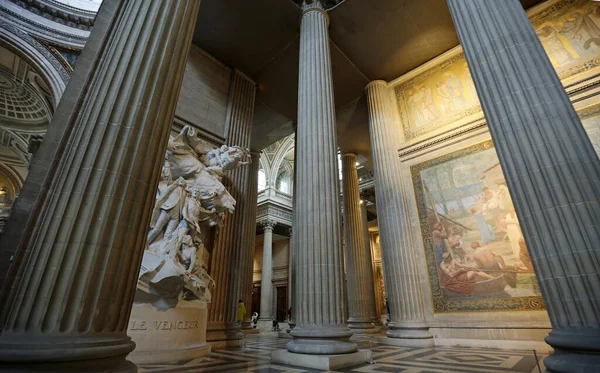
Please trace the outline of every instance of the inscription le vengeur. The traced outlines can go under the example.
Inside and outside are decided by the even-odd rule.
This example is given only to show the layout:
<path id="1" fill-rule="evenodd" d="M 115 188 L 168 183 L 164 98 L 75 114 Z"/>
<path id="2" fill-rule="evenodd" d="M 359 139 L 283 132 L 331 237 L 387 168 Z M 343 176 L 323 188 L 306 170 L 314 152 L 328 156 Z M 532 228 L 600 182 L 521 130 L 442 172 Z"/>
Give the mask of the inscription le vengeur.
<path id="1" fill-rule="evenodd" d="M 199 328 L 198 321 L 154 321 L 150 323 L 155 330 L 190 330 Z M 148 330 L 149 323 L 145 321 L 133 320 L 130 325 L 130 330 Z"/>

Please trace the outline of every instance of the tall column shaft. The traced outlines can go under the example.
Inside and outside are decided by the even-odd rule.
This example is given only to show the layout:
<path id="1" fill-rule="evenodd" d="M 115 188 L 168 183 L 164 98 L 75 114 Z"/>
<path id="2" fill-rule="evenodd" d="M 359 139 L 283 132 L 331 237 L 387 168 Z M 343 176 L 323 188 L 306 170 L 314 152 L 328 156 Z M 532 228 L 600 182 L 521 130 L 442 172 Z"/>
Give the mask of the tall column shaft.
<path id="1" fill-rule="evenodd" d="M 596 372 L 600 364 L 600 229 L 600 162 L 584 129 L 560 81 L 519 1 L 449 0 L 448 4 L 488 123 L 532 260 L 553 329 L 546 340 L 556 351 L 545 360 L 547 372 Z"/>
<path id="2" fill-rule="evenodd" d="M 296 154 L 297 144 L 297 121 L 294 125 L 294 168 L 292 190 L 293 188 L 292 205 L 292 225 L 290 231 L 290 258 L 289 275 L 290 279 L 289 282 L 290 286 L 288 290 L 290 294 L 290 302 L 289 307 L 291 310 L 291 316 L 289 321 L 290 329 L 294 328 L 296 324 L 295 319 L 295 301 L 296 297 L 295 295 L 296 287 L 295 287 L 297 275 L 296 270 L 297 252 L 296 233 L 296 216 L 295 211 L 296 207 L 297 179 L 297 158 Z"/>
<path id="3" fill-rule="evenodd" d="M 237 319 L 238 306 L 241 290 L 244 284 L 244 268 L 247 264 L 248 257 L 247 242 L 245 238 L 247 226 L 247 210 L 253 202 L 248 199 L 248 189 L 251 167 L 241 167 L 229 173 L 223 179 L 225 187 L 236 201 L 236 212 L 227 216 L 216 238 L 211 261 L 211 275 L 216 283 L 212 301 L 209 310 L 207 340 L 211 342 L 222 340 L 236 340 L 241 339 L 241 327 Z M 226 124 L 226 143 L 230 146 L 250 147 L 256 88 L 255 83 L 238 70 L 234 70 L 231 78 Z"/>
<path id="4" fill-rule="evenodd" d="M 347 153 L 342 155 L 342 172 L 344 233 L 346 257 L 346 270 L 348 297 L 348 327 L 358 332 L 377 331 L 372 324 L 374 314 L 374 301 L 372 291 L 372 276 L 370 258 L 365 241 L 363 222 L 355 154 Z"/>
<path id="5" fill-rule="evenodd" d="M 433 344 L 432 336 L 429 332 L 425 318 L 420 280 L 422 275 L 417 268 L 412 232 L 409 221 L 410 217 L 407 209 L 410 198 L 405 188 L 402 166 L 397 154 L 401 137 L 399 124 L 395 119 L 393 102 L 385 81 L 372 81 L 366 88 L 369 110 L 369 123 L 374 167 L 375 187 L 382 258 L 386 292 L 390 307 L 391 319 L 387 336 L 405 340 L 407 344 L 417 343 L 421 345 Z"/>
<path id="6" fill-rule="evenodd" d="M 257 198 L 258 196 L 258 179 L 259 161 L 260 153 L 256 152 L 251 152 L 251 164 L 249 168 L 249 174 L 246 195 L 247 205 L 244 214 L 244 237 L 242 240 L 244 256 L 243 259 L 243 268 L 239 271 L 242 277 L 239 298 L 242 299 L 246 307 L 247 313 L 242 325 L 243 329 L 251 328 L 251 318 L 252 312 L 251 308 L 254 267 L 254 261 L 256 237 Z"/>
<path id="7" fill-rule="evenodd" d="M 200 1 L 196 0 L 177 1 L 114 1 L 108 6 L 118 6 L 119 10 L 101 46 L 103 54 L 92 71 L 89 86 L 81 91 L 72 120 L 72 130 L 65 132 L 67 147 L 48 186 L 46 199 L 32 213 L 40 217 L 25 249 L 27 254 L 21 262 L 6 301 L 2 306 L 2 332 L 0 336 L 0 361 L 37 363 L 95 359 L 124 356 L 134 348 L 134 344 L 126 334 L 158 181 L 187 59 Z M 69 97 L 69 86 L 64 97 Z M 105 15 L 101 9 L 98 18 Z"/>
<path id="8" fill-rule="evenodd" d="M 267 220 L 262 223 L 264 230 L 263 253 L 261 284 L 260 310 L 259 317 L 260 320 L 272 320 L 274 315 L 272 314 L 273 304 L 273 286 L 272 281 L 273 275 L 272 260 L 273 229 L 277 222 Z"/>
<path id="9" fill-rule="evenodd" d="M 328 32 L 328 17 L 318 0 L 309 5 L 305 4 L 300 33 L 299 90 L 296 157 L 297 167 L 294 242 L 297 255 L 294 270 L 296 277 L 294 305 L 296 327 L 290 332 L 294 338 L 287 346 L 288 352 L 310 354 L 337 354 L 357 351 L 357 346 L 348 339 L 353 334 L 347 326 L 345 317 L 343 259 L 340 217 L 340 210 L 334 99 Z"/>
<path id="10" fill-rule="evenodd" d="M 361 203 L 360 205 L 363 234 L 365 257 L 367 267 L 365 280 L 369 285 L 367 290 L 367 294 L 369 306 L 369 317 L 371 321 L 375 326 L 379 327 L 381 323 L 377 310 L 377 298 L 376 293 L 372 291 L 375 287 L 374 274 L 374 265 L 371 248 L 370 236 L 368 226 L 368 218 L 367 214 L 366 203 Z"/>

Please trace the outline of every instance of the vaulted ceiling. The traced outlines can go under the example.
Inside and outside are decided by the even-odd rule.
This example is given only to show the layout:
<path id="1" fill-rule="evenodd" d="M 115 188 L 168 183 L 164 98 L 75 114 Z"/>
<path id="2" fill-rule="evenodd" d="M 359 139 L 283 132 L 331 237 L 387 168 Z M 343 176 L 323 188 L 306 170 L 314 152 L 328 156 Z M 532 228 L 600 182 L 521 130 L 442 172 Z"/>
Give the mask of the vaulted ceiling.
<path id="1" fill-rule="evenodd" d="M 456 46 L 459 41 L 445 0 L 328 0 L 330 23 L 330 44 L 334 84 L 335 101 L 338 117 L 338 143 L 342 151 L 352 151 L 363 155 L 369 167 L 370 147 L 366 108 L 363 90 L 368 82 L 377 79 L 392 80 Z M 295 0 L 263 0 L 256 2 L 245 0 L 202 0 L 193 42 L 229 66 L 237 68 L 253 78 L 258 86 L 253 133 L 253 148 L 261 149 L 294 131 L 291 123 L 297 118 L 297 99 L 300 19 L 302 11 Z M 538 0 L 521 0 L 526 8 L 542 1 Z"/>

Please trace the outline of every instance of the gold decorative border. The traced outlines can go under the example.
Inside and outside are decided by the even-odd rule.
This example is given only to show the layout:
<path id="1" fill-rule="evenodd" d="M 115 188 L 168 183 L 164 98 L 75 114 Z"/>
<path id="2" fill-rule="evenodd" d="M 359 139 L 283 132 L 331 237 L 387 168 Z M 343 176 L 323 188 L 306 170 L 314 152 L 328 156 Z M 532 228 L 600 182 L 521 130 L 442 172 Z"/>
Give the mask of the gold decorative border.
<path id="1" fill-rule="evenodd" d="M 471 119 L 470 123 L 485 117 L 480 104 L 475 105 L 461 112 L 446 117 L 442 120 L 428 124 L 418 129 L 413 129 L 410 125 L 411 121 L 408 115 L 409 111 L 406 102 L 404 91 L 408 86 L 418 84 L 431 75 L 461 60 L 466 61 L 461 50 L 460 54 L 456 55 L 441 63 L 428 69 L 422 73 L 394 87 L 394 91 L 399 113 L 401 117 L 402 129 L 405 142 L 420 138 L 426 138 L 426 135 L 436 130 L 441 129 L 461 120 Z M 581 0 L 561 0 L 552 5 L 529 16 L 530 21 L 535 27 L 545 22 L 547 18 L 554 15 L 558 12 L 573 5 L 577 4 Z M 559 77 L 562 81 L 573 78 L 580 74 L 593 70 L 600 67 L 600 57 L 594 57 L 559 73 Z"/>
<path id="2" fill-rule="evenodd" d="M 434 313 L 471 312 L 523 311 L 541 311 L 546 309 L 541 296 L 505 298 L 487 298 L 472 300 L 446 300 L 442 293 L 434 253 L 431 230 L 428 223 L 425 193 L 422 186 L 421 172 L 425 170 L 443 163 L 486 150 L 494 148 L 493 140 L 487 140 L 423 162 L 410 167 L 411 175 L 417 206 L 418 216 L 429 278 L 432 300 L 434 307 Z"/>

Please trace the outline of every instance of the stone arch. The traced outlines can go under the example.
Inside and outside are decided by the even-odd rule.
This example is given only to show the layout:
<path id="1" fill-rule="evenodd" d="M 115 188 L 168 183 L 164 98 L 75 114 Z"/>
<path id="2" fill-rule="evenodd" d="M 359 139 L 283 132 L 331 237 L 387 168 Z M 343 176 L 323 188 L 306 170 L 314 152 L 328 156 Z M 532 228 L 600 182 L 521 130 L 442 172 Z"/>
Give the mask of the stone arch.
<path id="1" fill-rule="evenodd" d="M 12 51 L 25 61 L 41 75 L 50 89 L 52 98 L 52 103 L 53 109 L 56 109 L 68 82 L 69 78 L 69 74 L 67 70 L 53 54 L 39 42 L 26 33 L 6 22 L 0 22 L 0 45 Z"/>

